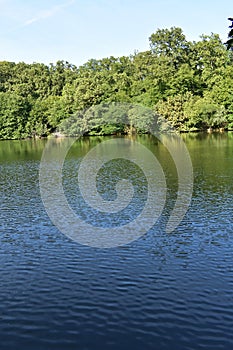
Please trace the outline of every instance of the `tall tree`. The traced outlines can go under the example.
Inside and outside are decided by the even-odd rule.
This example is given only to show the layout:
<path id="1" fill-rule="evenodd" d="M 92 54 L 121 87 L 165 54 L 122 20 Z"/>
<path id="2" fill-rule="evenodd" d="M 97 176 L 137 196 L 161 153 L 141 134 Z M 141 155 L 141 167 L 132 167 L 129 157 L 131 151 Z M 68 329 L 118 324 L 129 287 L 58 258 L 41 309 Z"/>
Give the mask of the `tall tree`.
<path id="1" fill-rule="evenodd" d="M 232 22 L 230 26 L 229 25 L 230 31 L 228 35 L 228 39 L 229 38 L 227 42 L 226 41 L 227 47 L 227 49 L 230 50 L 230 49 L 233 50 L 233 18 L 228 18 L 228 20 Z"/>
<path id="2" fill-rule="evenodd" d="M 182 29 L 178 27 L 173 27 L 169 29 L 159 29 L 149 37 L 150 45 L 151 49 L 154 54 L 158 56 L 165 56 L 171 59 L 171 62 L 175 65 L 176 69 L 181 63 L 186 63 L 189 57 L 190 47 L 190 43 L 186 39 L 185 35 L 183 33 Z"/>

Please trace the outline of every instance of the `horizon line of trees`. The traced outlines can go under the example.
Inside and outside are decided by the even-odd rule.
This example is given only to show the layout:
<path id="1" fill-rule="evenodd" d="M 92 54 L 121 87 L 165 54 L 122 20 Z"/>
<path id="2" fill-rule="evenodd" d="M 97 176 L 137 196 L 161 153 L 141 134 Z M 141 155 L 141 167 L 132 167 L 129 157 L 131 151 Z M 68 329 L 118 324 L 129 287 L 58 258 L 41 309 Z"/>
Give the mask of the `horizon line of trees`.
<path id="1" fill-rule="evenodd" d="M 136 104 L 152 109 L 156 114 L 164 118 L 178 131 L 187 131 L 204 130 L 208 128 L 218 128 L 233 129 L 233 96 L 232 92 L 233 72 L 233 50 L 227 50 L 226 45 L 222 43 L 218 34 L 202 35 L 199 41 L 187 41 L 181 28 L 173 27 L 169 29 L 159 29 L 149 37 L 150 48 L 144 52 L 138 52 L 129 56 L 104 58 L 100 60 L 92 59 L 78 68 L 74 65 L 64 61 L 59 61 L 55 64 L 48 65 L 41 63 L 27 64 L 23 62 L 17 63 L 4 61 L 0 61 L 0 139 L 12 139 L 47 136 L 56 130 L 58 126 L 62 121 L 78 112 L 101 103 L 109 103 L 114 102 Z M 111 134 L 120 128 L 116 125 L 109 128 L 103 126 L 98 132 L 103 134 L 111 130 Z M 143 126 L 148 122 L 144 119 Z"/>

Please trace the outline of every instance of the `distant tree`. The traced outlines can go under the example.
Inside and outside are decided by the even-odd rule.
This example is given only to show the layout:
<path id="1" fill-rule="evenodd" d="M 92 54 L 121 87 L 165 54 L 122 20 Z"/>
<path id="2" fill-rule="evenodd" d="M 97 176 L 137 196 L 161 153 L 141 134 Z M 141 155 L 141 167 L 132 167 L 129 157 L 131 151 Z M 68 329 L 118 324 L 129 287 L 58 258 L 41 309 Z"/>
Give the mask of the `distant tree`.
<path id="1" fill-rule="evenodd" d="M 124 113 L 124 118 L 128 118 L 127 127 L 131 130 L 143 131 L 151 128 L 155 118 L 150 119 L 150 114 L 139 108 L 131 108 L 129 112 L 117 110 L 115 114 L 109 113 L 108 107 L 103 107 L 107 103 L 118 103 L 148 107 L 158 113 L 161 120 L 165 120 L 176 129 L 185 131 L 215 127 L 233 127 L 233 98 L 232 91 L 233 69 L 233 18 L 229 18 L 231 23 L 228 42 L 224 46 L 218 34 L 202 35 L 198 41 L 188 42 L 181 28 L 159 29 L 150 36 L 150 49 L 144 52 L 137 52 L 133 55 L 118 57 L 111 56 L 103 59 L 91 59 L 79 68 L 65 61 L 60 60 L 55 64 L 46 65 L 41 63 L 27 64 L 23 62 L 19 63 L 0 61 L 0 138 L 20 138 L 38 136 L 47 136 L 59 127 L 60 123 L 79 113 L 78 124 L 73 133 L 84 122 L 91 126 L 94 133 L 102 134 L 124 132 L 124 126 L 117 117 L 118 113 Z M 82 113 L 90 108 L 100 104 L 101 108 L 98 112 L 99 123 L 90 113 L 83 118 Z M 94 130 L 94 125 L 100 125 Z"/>

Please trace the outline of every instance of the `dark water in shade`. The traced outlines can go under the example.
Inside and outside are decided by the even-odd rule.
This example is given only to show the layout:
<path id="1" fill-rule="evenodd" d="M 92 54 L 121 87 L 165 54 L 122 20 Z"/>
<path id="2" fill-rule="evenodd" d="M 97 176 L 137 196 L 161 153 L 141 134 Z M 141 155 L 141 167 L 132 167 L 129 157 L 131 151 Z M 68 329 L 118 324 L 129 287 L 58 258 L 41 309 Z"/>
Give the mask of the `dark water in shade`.
<path id="1" fill-rule="evenodd" d="M 97 249 L 83 246 L 70 240 L 53 226 L 44 209 L 40 198 L 38 172 L 41 154 L 46 141 L 5 141 L 0 143 L 0 304 L 0 349 L 36 349 L 92 349 L 135 349 L 181 350 L 198 349 L 233 349 L 233 223 L 232 219 L 233 199 L 233 133 L 228 134 L 188 135 L 183 136 L 190 153 L 194 170 L 194 191 L 191 206 L 179 227 L 171 234 L 165 234 L 164 226 L 176 196 L 177 182 L 174 165 L 164 148 L 151 137 L 142 136 L 137 139 L 153 151 L 161 163 L 166 174 L 168 187 L 168 202 L 160 221 L 142 238 L 124 247 L 109 249 Z M 77 201 L 71 189 L 75 181 L 71 166 L 101 139 L 91 138 L 78 143 L 69 154 L 64 175 L 64 187 L 74 209 Z M 131 173 L 135 177 L 136 169 Z"/>

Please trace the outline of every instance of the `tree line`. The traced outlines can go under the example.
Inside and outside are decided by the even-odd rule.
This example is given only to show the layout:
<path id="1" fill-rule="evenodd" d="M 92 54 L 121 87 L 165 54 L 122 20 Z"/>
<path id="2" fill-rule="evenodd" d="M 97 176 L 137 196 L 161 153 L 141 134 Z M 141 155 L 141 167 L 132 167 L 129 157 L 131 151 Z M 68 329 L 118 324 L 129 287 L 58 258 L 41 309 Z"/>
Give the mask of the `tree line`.
<path id="1" fill-rule="evenodd" d="M 98 60 L 92 59 L 78 68 L 74 65 L 64 61 L 59 61 L 55 64 L 46 65 L 42 63 L 27 64 L 23 62 L 17 63 L 4 61 L 0 61 L 0 139 L 10 139 L 47 136 L 56 130 L 57 126 L 64 120 L 80 111 L 99 104 L 115 102 L 126 103 L 148 107 L 158 115 L 164 118 L 175 128 L 180 131 L 187 131 L 204 130 L 208 128 L 233 128 L 233 96 L 232 92 L 233 72 L 233 52 L 222 43 L 218 34 L 202 35 L 198 41 L 188 41 L 181 28 L 173 27 L 169 29 L 159 29 L 149 37 L 150 48 L 144 52 L 136 52 L 132 55 L 119 57 L 109 57 Z M 111 133 L 122 128 L 118 125 L 97 130 L 102 133 Z M 142 124 L 146 126 L 146 118 Z"/>

